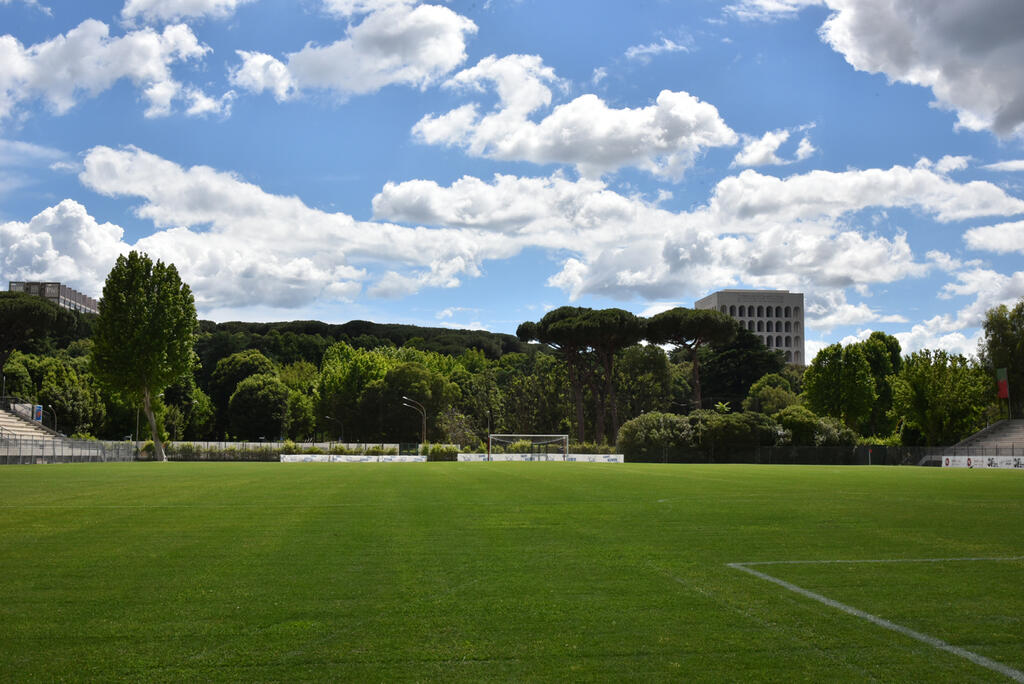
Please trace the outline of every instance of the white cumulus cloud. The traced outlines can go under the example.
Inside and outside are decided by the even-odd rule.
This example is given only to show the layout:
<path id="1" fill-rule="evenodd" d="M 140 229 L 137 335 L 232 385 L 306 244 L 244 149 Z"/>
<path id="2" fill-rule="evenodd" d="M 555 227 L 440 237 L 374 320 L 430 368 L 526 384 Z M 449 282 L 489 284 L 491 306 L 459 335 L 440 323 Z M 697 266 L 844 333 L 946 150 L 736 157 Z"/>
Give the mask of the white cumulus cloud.
<path id="1" fill-rule="evenodd" d="M 239 6 L 255 0 L 127 0 L 121 12 L 123 19 L 130 21 L 141 19 L 152 22 L 168 22 L 188 18 L 208 17 L 215 18 L 224 18 L 232 15 Z"/>
<path id="2" fill-rule="evenodd" d="M 64 114 L 83 97 L 91 97 L 109 89 L 119 80 L 127 79 L 140 88 L 148 101 L 147 116 L 162 116 L 170 111 L 171 101 L 181 93 L 182 86 L 171 74 L 171 64 L 204 57 L 207 51 L 188 27 L 180 24 L 167 26 L 160 32 L 147 28 L 130 32 L 120 37 L 111 37 L 109 27 L 102 22 L 88 19 L 64 34 L 44 42 L 25 47 L 11 35 L 0 36 L 0 120 L 11 116 L 18 106 L 35 99 L 43 99 L 54 114 Z"/>
<path id="3" fill-rule="evenodd" d="M 662 91 L 652 105 L 636 108 L 612 108 L 594 94 L 585 94 L 557 107 L 537 122 L 528 117 L 551 103 L 553 95 L 548 84 L 561 85 L 553 71 L 534 56 L 516 55 L 500 58 L 490 57 L 450 79 L 445 86 L 478 92 L 490 85 L 498 91 L 499 103 L 495 110 L 481 116 L 477 104 L 466 105 L 444 114 L 424 116 L 413 128 L 414 137 L 422 143 L 462 147 L 471 155 L 503 160 L 574 165 L 583 176 L 597 176 L 632 165 L 662 177 L 679 178 L 707 148 L 734 145 L 739 137 L 725 124 L 715 107 L 686 92 Z"/>
<path id="4" fill-rule="evenodd" d="M 466 59 L 466 38 L 478 29 L 473 22 L 445 7 L 434 5 L 413 5 L 403 2 L 334 2 L 337 13 L 348 14 L 370 11 L 360 23 L 349 26 L 344 38 L 328 45 L 307 44 L 302 50 L 288 54 L 284 61 L 260 52 L 238 51 L 243 63 L 231 69 L 230 78 L 234 86 L 259 93 L 269 89 L 279 101 L 288 99 L 306 90 L 326 90 L 343 97 L 374 92 L 388 85 L 404 85 L 423 88 L 435 83 L 460 65 Z"/>

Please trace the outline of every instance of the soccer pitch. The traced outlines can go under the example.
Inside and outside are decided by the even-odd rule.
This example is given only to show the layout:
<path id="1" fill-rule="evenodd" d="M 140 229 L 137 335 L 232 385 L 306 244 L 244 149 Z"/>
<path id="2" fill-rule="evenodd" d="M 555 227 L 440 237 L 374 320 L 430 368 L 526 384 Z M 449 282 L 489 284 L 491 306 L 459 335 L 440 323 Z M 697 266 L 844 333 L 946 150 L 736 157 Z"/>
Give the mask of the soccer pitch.
<path id="1" fill-rule="evenodd" d="M 1024 477 L 1020 472 L 909 468 L 539 463 L 319 464 L 191 464 L 173 463 L 0 467 L 0 679 L 173 681 L 424 680 L 786 681 L 1023 681 L 1024 667 Z"/>

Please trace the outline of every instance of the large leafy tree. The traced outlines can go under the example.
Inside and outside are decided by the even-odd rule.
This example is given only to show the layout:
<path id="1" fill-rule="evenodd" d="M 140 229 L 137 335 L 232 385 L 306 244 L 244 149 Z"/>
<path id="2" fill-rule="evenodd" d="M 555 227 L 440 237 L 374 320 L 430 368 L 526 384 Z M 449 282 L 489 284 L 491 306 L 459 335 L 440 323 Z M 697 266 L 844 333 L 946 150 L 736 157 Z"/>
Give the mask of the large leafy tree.
<path id="1" fill-rule="evenodd" d="M 890 377 L 902 368 L 901 346 L 896 338 L 876 330 L 865 341 L 858 344 L 870 367 L 875 387 L 876 398 L 865 424 L 864 431 L 866 435 L 886 436 L 893 432 L 894 422 L 891 410 L 892 406 L 892 391 Z"/>
<path id="2" fill-rule="evenodd" d="M 604 384 L 595 387 L 597 415 L 596 438 L 599 443 L 605 439 L 604 418 L 605 406 L 610 405 L 612 422 L 611 429 L 612 435 L 611 442 L 615 443 L 619 424 L 614 365 L 616 355 L 619 351 L 637 343 L 643 338 L 645 331 L 645 321 L 630 312 L 615 307 L 588 312 L 583 318 L 582 327 L 603 373 Z"/>
<path id="3" fill-rule="evenodd" d="M 9 355 L 16 349 L 25 352 L 36 352 L 49 351 L 45 347 L 66 343 L 77 336 L 76 331 L 86 326 L 81 315 L 63 308 L 43 298 L 25 293 L 15 292 L 0 292 L 0 369 L 4 366 Z"/>
<path id="4" fill-rule="evenodd" d="M 986 410 L 992 400 L 991 379 L 985 370 L 963 356 L 951 354 L 943 350 L 925 350 L 914 353 L 905 359 L 901 370 L 893 379 L 893 411 L 903 417 L 907 425 L 917 429 L 924 438 L 927 446 L 948 445 L 958 442 L 984 426 Z"/>
<path id="5" fill-rule="evenodd" d="M 701 378 L 699 352 L 702 347 L 709 344 L 725 344 L 736 338 L 738 327 L 737 323 L 728 315 L 712 309 L 688 309 L 681 306 L 653 316 L 647 323 L 647 337 L 649 341 L 658 344 L 669 343 L 688 352 L 692 365 L 694 402 L 698 409 L 702 406 Z"/>
<path id="6" fill-rule="evenodd" d="M 808 407 L 819 415 L 836 417 L 851 429 L 859 430 L 867 423 L 877 396 L 870 366 L 859 345 L 847 345 L 833 344 L 821 350 L 805 372 L 803 382 L 803 394 Z"/>
<path id="7" fill-rule="evenodd" d="M 182 282 L 175 267 L 158 260 L 154 263 L 146 254 L 133 251 L 126 255 L 119 256 L 105 283 L 93 332 L 92 370 L 100 383 L 130 402 L 141 407 L 149 424 L 158 460 L 166 460 L 154 409 L 155 398 L 170 384 L 193 372 L 198 362 L 194 349 L 198 324 L 193 295 L 188 285 Z"/>
<path id="8" fill-rule="evenodd" d="M 549 312 L 537 322 L 525 322 L 518 327 L 517 336 L 522 342 L 536 341 L 546 344 L 559 351 L 567 367 L 569 383 L 572 391 L 575 408 L 578 438 L 581 443 L 585 440 L 584 385 L 590 360 L 588 335 L 583 322 L 591 310 L 586 308 L 563 306 Z"/>
<path id="9" fill-rule="evenodd" d="M 994 378 L 995 370 L 1007 368 L 1012 416 L 1024 417 L 1024 297 L 1011 308 L 1001 305 L 988 311 L 983 325 L 984 337 L 979 346 L 979 358 L 982 364 Z"/>
<path id="10" fill-rule="evenodd" d="M 215 425 L 217 432 L 222 432 L 229 427 L 231 421 L 229 417 L 229 401 L 241 381 L 254 375 L 265 374 L 276 375 L 276 369 L 274 363 L 260 352 L 254 349 L 247 349 L 230 355 L 219 360 L 211 377 L 209 387 L 209 394 L 216 411 L 216 421 Z"/>
<path id="11" fill-rule="evenodd" d="M 736 406 L 747 396 L 753 384 L 767 374 L 780 373 L 787 369 L 784 353 L 780 350 L 767 348 L 758 336 L 735 322 L 737 336 L 724 342 L 714 342 L 699 349 L 700 371 L 703 394 L 711 404 L 722 401 L 733 402 Z"/>

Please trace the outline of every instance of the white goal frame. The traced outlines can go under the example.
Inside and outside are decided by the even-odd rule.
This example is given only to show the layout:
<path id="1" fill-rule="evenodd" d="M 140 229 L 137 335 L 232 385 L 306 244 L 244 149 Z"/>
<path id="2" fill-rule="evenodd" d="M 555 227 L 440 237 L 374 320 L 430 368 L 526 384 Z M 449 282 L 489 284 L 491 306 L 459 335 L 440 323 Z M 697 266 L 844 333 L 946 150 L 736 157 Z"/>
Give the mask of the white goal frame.
<path id="1" fill-rule="evenodd" d="M 567 460 L 569 445 L 569 436 L 566 434 L 507 434 L 493 433 L 488 435 L 487 448 L 487 460 L 492 461 L 492 443 L 494 438 L 498 438 L 501 442 L 512 442 L 522 440 L 529 440 L 535 444 L 545 445 L 560 442 L 562 443 L 562 452 L 563 460 Z"/>

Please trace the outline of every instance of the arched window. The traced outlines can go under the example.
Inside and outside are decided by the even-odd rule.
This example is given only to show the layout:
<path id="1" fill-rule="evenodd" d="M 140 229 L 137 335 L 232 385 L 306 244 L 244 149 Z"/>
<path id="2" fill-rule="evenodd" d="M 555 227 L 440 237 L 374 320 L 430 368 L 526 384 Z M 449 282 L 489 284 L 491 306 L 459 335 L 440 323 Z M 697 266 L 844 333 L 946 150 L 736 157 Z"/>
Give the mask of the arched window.
<path id="1" fill-rule="evenodd" d="M 795 307 L 794 310 L 794 317 L 795 317 L 799 318 L 801 315 L 801 311 L 800 307 Z"/>
<path id="2" fill-rule="evenodd" d="M 772 320 L 771 322 L 770 320 L 766 322 L 766 331 L 769 332 L 773 332 L 773 327 Z"/>
<path id="3" fill-rule="evenodd" d="M 782 307 L 780 306 L 776 306 L 775 309 L 775 317 L 777 318 L 781 318 L 782 316 Z"/>
<path id="4" fill-rule="evenodd" d="M 772 338 L 771 336 L 767 336 L 764 340 L 765 345 L 770 348 L 772 345 Z"/>
<path id="5" fill-rule="evenodd" d="M 739 317 L 746 317 L 746 308 L 744 305 L 740 305 L 739 308 Z"/>
<path id="6" fill-rule="evenodd" d="M 792 324 L 789 320 L 785 321 L 784 328 L 785 332 L 792 332 Z"/>
<path id="7" fill-rule="evenodd" d="M 799 351 L 795 351 L 797 352 L 794 352 L 794 363 L 801 363 L 801 355 Z"/>
<path id="8" fill-rule="evenodd" d="M 727 309 L 726 305 L 721 305 L 720 308 L 721 313 L 727 313 Z"/>
<path id="9" fill-rule="evenodd" d="M 792 314 L 792 308 L 788 306 L 784 308 L 784 317 L 786 318 L 790 318 Z"/>
<path id="10" fill-rule="evenodd" d="M 764 307 L 759 305 L 757 308 L 757 317 L 763 317 L 764 315 Z"/>
<path id="11" fill-rule="evenodd" d="M 729 310 L 729 315 L 735 317 L 737 312 L 736 310 L 736 306 L 734 305 L 730 305 Z"/>
<path id="12" fill-rule="evenodd" d="M 759 332 L 763 332 L 764 330 L 764 322 L 759 320 L 758 322 L 757 320 L 757 331 Z"/>
<path id="13" fill-rule="evenodd" d="M 782 336 L 777 336 L 776 339 L 775 346 L 778 347 L 782 347 L 783 345 L 783 340 Z"/>
<path id="14" fill-rule="evenodd" d="M 755 329 L 755 325 L 753 320 L 749 320 L 747 323 L 747 327 L 749 331 L 753 332 Z"/>
<path id="15" fill-rule="evenodd" d="M 801 324 L 799 321 L 795 321 L 793 325 L 793 332 L 797 333 L 800 332 L 801 328 Z"/>
<path id="16" fill-rule="evenodd" d="M 794 339 L 794 346 L 801 346 L 801 340 L 800 336 L 795 336 Z"/>
<path id="17" fill-rule="evenodd" d="M 785 339 L 785 346 L 787 347 L 791 347 L 792 345 L 792 339 L 790 336 L 786 336 Z"/>
<path id="18" fill-rule="evenodd" d="M 786 361 L 787 363 L 791 363 L 793 359 L 793 352 L 789 351 L 786 351 Z"/>

